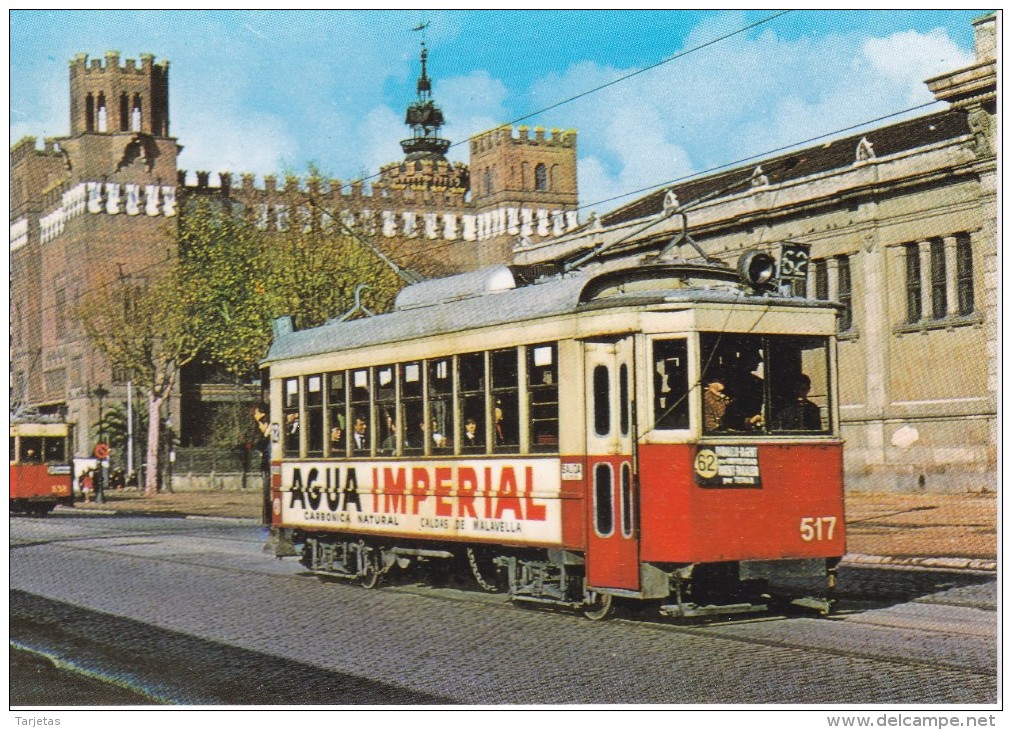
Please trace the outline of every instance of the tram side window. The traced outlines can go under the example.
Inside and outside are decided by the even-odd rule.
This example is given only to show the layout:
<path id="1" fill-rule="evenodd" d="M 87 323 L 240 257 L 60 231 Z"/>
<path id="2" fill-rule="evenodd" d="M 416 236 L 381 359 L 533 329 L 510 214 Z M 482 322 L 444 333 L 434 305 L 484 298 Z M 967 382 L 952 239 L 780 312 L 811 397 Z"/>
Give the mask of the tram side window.
<path id="1" fill-rule="evenodd" d="M 429 428 L 425 422 L 423 404 L 422 366 L 420 362 L 411 362 L 400 365 L 401 391 L 401 419 L 402 451 L 406 454 L 423 454 L 425 447 L 425 442 Z"/>
<path id="2" fill-rule="evenodd" d="M 689 428 L 689 408 L 688 395 L 689 389 L 687 343 L 686 339 L 667 339 L 653 341 L 653 380 L 654 384 L 653 401 L 653 420 L 655 429 L 673 430 Z"/>
<path id="3" fill-rule="evenodd" d="M 491 352 L 492 405 L 494 451 L 498 453 L 516 453 L 519 449 L 519 397 L 518 352 L 517 348 L 511 348 Z"/>
<path id="4" fill-rule="evenodd" d="M 432 453 L 448 453 L 452 451 L 454 442 L 454 422 L 452 405 L 453 387 L 453 362 L 451 358 L 427 361 L 428 373 L 428 395 L 431 448 Z"/>
<path id="5" fill-rule="evenodd" d="M 486 441 L 485 370 L 485 353 L 471 353 L 458 356 L 458 384 L 459 410 L 463 427 L 461 434 L 462 452 L 467 453 L 484 453 Z"/>
<path id="6" fill-rule="evenodd" d="M 329 452 L 331 456 L 337 457 L 346 456 L 346 451 L 348 428 L 345 412 L 347 402 L 345 387 L 345 375 L 342 371 L 328 374 L 329 444 Z"/>
<path id="7" fill-rule="evenodd" d="M 530 451 L 537 453 L 550 453 L 557 452 L 559 447 L 559 408 L 557 356 L 557 344 L 536 345 L 528 348 L 528 383 L 530 426 Z"/>
<path id="8" fill-rule="evenodd" d="M 55 437 L 48 437 L 44 439 L 44 445 L 45 461 L 52 463 L 62 463 L 66 461 L 66 439 L 60 435 Z"/>
<path id="9" fill-rule="evenodd" d="M 298 456 L 300 449 L 300 434 L 299 411 L 300 391 L 298 378 L 285 379 L 283 384 L 284 394 L 283 416 L 284 420 L 283 427 L 284 431 L 283 446 L 284 454 L 288 456 Z"/>
<path id="10" fill-rule="evenodd" d="M 311 375 L 306 378 L 306 415 L 308 432 L 307 451 L 309 455 L 322 455 L 324 444 L 323 409 L 323 375 Z"/>
<path id="11" fill-rule="evenodd" d="M 17 441 L 16 437 L 12 436 L 10 438 L 10 462 L 13 463 L 17 461 L 17 453 L 16 449 L 17 445 Z"/>
<path id="12" fill-rule="evenodd" d="M 371 449 L 372 427 L 370 372 L 367 368 L 350 372 L 351 418 L 351 427 L 350 442 L 353 455 L 361 456 L 369 455 Z"/>
<path id="13" fill-rule="evenodd" d="M 376 381 L 377 433 L 380 454 L 387 455 L 396 455 L 398 451 L 398 428 L 396 406 L 396 388 L 395 367 L 391 365 L 375 368 Z"/>

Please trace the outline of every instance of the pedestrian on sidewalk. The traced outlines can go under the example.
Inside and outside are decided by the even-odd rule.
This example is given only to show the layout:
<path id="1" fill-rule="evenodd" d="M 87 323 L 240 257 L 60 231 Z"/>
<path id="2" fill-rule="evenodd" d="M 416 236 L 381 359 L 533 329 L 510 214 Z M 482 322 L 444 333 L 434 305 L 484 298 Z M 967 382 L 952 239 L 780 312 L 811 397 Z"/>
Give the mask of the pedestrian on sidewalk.
<path id="1" fill-rule="evenodd" d="M 263 505 L 262 520 L 264 525 L 269 527 L 271 523 L 271 432 L 267 404 L 261 401 L 253 409 L 253 416 L 255 428 L 254 437 L 254 449 L 259 457 L 259 465 L 261 476 Z"/>
<path id="2" fill-rule="evenodd" d="M 268 415 L 269 409 L 266 403 L 260 402 L 254 407 L 253 416 L 256 427 L 254 445 L 260 456 L 260 468 L 262 480 L 263 500 L 262 522 L 268 529 L 268 536 L 264 548 L 264 552 L 274 552 L 278 558 L 298 555 L 292 542 L 292 530 L 281 529 L 272 526 L 271 448 L 273 433 Z"/>

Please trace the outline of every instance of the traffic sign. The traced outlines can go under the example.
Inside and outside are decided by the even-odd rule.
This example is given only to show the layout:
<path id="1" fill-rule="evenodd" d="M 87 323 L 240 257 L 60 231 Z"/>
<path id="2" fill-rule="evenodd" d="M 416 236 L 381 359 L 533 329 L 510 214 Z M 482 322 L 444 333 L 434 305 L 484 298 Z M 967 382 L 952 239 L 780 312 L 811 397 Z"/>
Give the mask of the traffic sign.
<path id="1" fill-rule="evenodd" d="M 108 444 L 100 443 L 95 446 L 94 453 L 95 457 L 99 459 L 105 459 L 109 457 L 110 453 L 110 448 Z"/>

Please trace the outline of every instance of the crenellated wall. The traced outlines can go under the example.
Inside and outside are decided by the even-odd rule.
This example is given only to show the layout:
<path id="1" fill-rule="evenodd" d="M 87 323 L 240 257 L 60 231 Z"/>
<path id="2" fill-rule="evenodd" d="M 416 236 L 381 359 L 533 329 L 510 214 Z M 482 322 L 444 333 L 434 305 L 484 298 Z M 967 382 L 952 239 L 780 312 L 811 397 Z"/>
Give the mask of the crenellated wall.
<path id="1" fill-rule="evenodd" d="M 230 171 L 219 173 L 219 187 L 211 188 L 209 172 L 196 172 L 196 184 L 190 184 L 187 171 L 180 171 L 178 183 L 188 194 L 208 194 L 226 197 L 253 210 L 261 229 L 285 230 L 295 220 L 307 226 L 314 220 L 314 209 L 323 229 L 329 230 L 339 223 L 359 232 L 388 239 L 422 239 L 452 241 L 483 241 L 506 237 L 544 238 L 559 235 L 578 227 L 577 211 L 560 208 L 517 205 L 502 205 L 480 210 L 466 202 L 463 191 L 386 187 L 382 182 L 374 183 L 368 191 L 360 180 L 346 184 L 340 180 L 303 179 L 293 176 L 285 177 L 283 187 L 275 176 L 265 176 L 262 186 L 257 187 L 255 176 L 247 173 L 240 176 L 237 186 Z"/>

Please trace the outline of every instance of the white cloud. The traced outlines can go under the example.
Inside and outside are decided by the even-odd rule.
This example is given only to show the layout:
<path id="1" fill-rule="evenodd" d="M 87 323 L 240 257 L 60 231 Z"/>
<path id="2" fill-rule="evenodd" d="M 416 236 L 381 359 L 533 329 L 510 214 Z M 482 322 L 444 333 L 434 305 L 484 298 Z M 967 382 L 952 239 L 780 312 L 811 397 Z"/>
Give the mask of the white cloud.
<path id="1" fill-rule="evenodd" d="M 585 205 L 809 139 L 933 100 L 923 80 L 974 62 L 940 29 L 928 33 L 904 32 L 880 38 L 851 34 L 783 40 L 767 30 L 752 38 L 733 37 L 549 111 L 552 117 L 578 129 L 580 203 Z M 602 85 L 634 70 L 608 68 L 585 62 L 534 83 L 530 94 L 542 107 Z M 684 45 L 686 49 L 727 32 L 729 24 L 725 21 L 696 29 Z M 597 206 L 599 214 L 614 208 L 617 203 Z"/>
<path id="2" fill-rule="evenodd" d="M 433 91 L 433 98 L 443 109 L 447 122 L 442 133 L 455 144 L 448 156 L 455 160 L 467 161 L 469 157 L 468 146 L 462 143 L 475 134 L 491 129 L 509 120 L 506 104 L 510 92 L 505 83 L 492 77 L 486 70 L 479 70 L 465 76 L 450 77 L 436 81 Z"/>
<path id="3" fill-rule="evenodd" d="M 178 167 L 189 171 L 206 170 L 213 172 L 212 182 L 217 183 L 217 172 L 226 171 L 237 173 L 250 172 L 258 176 L 280 174 L 285 168 L 286 162 L 294 157 L 297 147 L 288 135 L 283 121 L 270 115 L 245 113 L 241 114 L 197 113 L 188 114 L 186 122 L 173 129 L 173 134 L 184 143 L 184 149 L 179 158 Z"/>
<path id="4" fill-rule="evenodd" d="M 357 136 L 363 143 L 357 153 L 359 168 L 347 171 L 357 177 L 363 172 L 367 175 L 377 175 L 382 165 L 397 161 L 403 158 L 399 142 L 409 136 L 409 130 L 404 124 L 404 115 L 382 105 L 371 110 L 358 130 Z"/>

